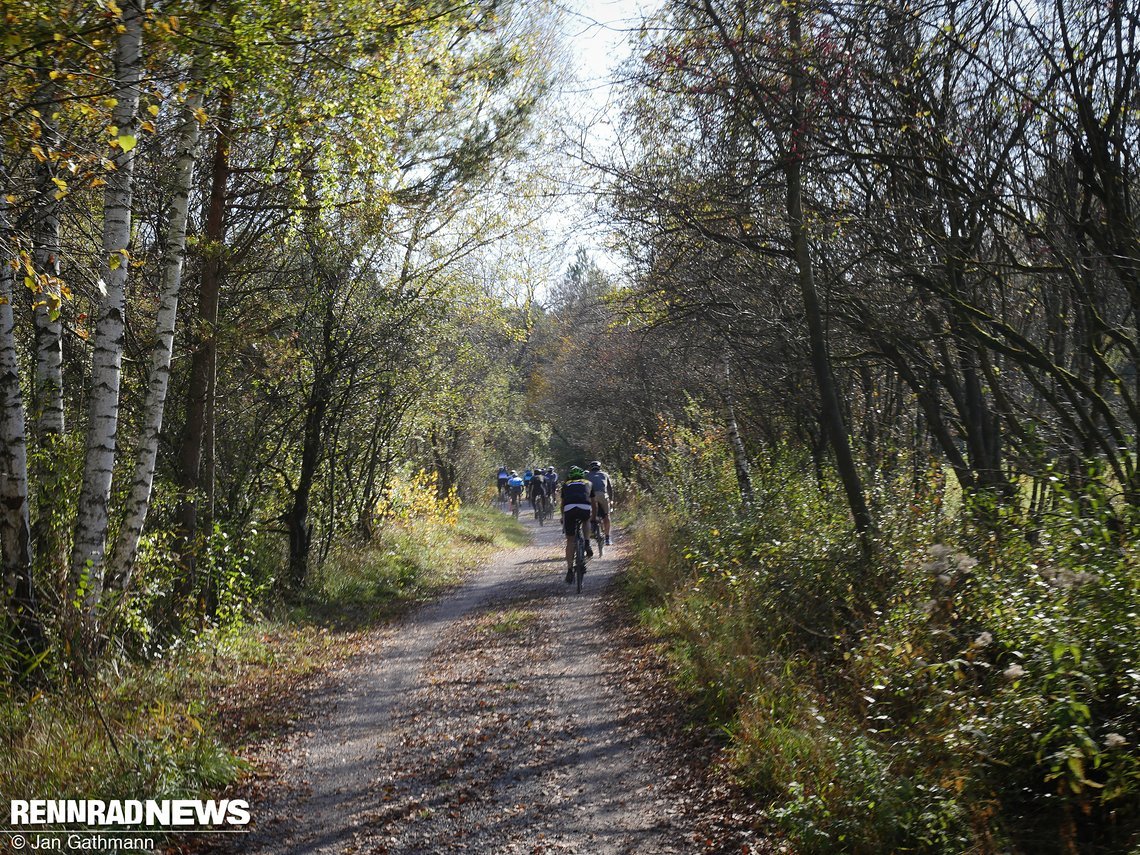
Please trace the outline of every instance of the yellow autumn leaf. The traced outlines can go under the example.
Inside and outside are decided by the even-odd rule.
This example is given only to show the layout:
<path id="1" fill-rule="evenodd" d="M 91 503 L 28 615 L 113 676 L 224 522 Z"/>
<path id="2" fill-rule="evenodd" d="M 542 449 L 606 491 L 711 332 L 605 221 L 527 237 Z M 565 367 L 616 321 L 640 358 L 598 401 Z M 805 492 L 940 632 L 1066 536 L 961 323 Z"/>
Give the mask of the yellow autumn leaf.
<path id="1" fill-rule="evenodd" d="M 152 104 L 148 106 L 147 110 L 152 117 L 157 117 L 160 111 L 159 105 Z"/>
<path id="2" fill-rule="evenodd" d="M 117 139 L 118 144 L 123 152 L 129 152 L 135 148 L 137 144 L 137 140 L 135 136 L 131 135 L 120 135 Z"/>

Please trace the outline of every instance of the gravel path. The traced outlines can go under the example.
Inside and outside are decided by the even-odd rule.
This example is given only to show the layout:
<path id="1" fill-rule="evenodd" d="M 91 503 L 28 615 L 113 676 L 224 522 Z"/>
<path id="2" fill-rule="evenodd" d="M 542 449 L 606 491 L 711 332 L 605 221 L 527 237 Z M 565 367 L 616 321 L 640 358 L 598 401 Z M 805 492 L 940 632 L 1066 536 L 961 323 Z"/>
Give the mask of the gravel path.
<path id="1" fill-rule="evenodd" d="M 452 594 L 413 613 L 400 624 L 370 635 L 317 699 L 306 725 L 288 737 L 278 783 L 251 803 L 255 830 L 232 842 L 242 851 L 278 855 L 306 853 L 608 853 L 771 852 L 725 787 L 690 768 L 693 750 L 707 754 L 709 745 L 681 747 L 678 722 L 664 728 L 630 684 L 632 663 L 644 658 L 614 614 L 608 589 L 625 556 L 619 544 L 591 562 L 580 596 L 563 581 L 562 537 L 556 526 L 538 527 L 531 520 L 532 545 L 500 554 Z"/>

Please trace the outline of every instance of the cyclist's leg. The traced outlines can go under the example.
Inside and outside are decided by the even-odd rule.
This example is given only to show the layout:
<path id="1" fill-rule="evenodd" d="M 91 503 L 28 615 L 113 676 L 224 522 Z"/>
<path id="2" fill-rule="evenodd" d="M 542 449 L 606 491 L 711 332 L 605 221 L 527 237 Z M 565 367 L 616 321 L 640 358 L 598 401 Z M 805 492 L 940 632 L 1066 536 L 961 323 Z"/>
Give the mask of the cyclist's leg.
<path id="1" fill-rule="evenodd" d="M 610 517 L 608 500 L 604 499 L 598 501 L 598 515 L 600 523 L 602 527 L 602 531 L 607 543 L 609 542 L 610 534 Z"/>

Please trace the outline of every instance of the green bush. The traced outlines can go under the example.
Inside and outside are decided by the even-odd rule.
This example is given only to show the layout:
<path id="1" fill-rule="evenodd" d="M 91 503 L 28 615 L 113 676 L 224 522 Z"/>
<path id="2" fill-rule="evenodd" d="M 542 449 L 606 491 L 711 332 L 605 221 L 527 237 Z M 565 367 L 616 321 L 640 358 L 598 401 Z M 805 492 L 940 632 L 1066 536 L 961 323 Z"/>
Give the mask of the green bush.
<path id="1" fill-rule="evenodd" d="M 630 590 L 647 622 L 668 640 L 678 682 L 709 719 L 731 734 L 730 751 L 741 779 L 770 802 L 769 816 L 806 852 L 1127 851 L 1140 827 L 1140 568 L 1137 539 L 1113 504 L 1091 489 L 1080 498 L 1067 496 L 1056 482 L 1050 513 L 1031 520 L 1023 507 L 950 494 L 942 471 L 932 469 L 916 491 L 911 468 L 902 479 L 882 470 L 870 486 L 881 531 L 871 564 L 856 549 L 841 492 L 834 483 L 818 483 L 809 462 L 785 447 L 772 448 L 753 468 L 754 505 L 742 507 L 725 438 L 707 418 L 693 418 L 700 427 L 665 425 L 639 457 L 641 498 Z"/>

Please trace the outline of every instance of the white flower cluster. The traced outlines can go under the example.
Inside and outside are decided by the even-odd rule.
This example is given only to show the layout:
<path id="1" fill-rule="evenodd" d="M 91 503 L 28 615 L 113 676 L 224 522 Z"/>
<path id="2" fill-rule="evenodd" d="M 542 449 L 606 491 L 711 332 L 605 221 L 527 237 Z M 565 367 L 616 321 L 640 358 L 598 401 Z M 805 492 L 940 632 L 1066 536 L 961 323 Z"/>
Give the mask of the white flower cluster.
<path id="1" fill-rule="evenodd" d="M 1025 675 L 1025 669 L 1019 664 L 1015 663 L 1010 665 L 1002 671 L 1004 677 L 1011 682 L 1018 680 Z"/>
<path id="2" fill-rule="evenodd" d="M 950 586 L 956 579 L 968 575 L 977 564 L 977 560 L 963 553 L 957 553 L 948 546 L 941 544 L 934 544 L 928 551 L 929 560 L 922 565 L 922 569 L 934 576 L 937 582 L 945 586 Z"/>
<path id="3" fill-rule="evenodd" d="M 1076 571 L 1065 568 L 1044 567 L 1040 569 L 1039 573 L 1046 582 L 1055 588 L 1062 590 L 1074 589 L 1081 586 L 1099 580 L 1097 574 L 1084 571 Z"/>

